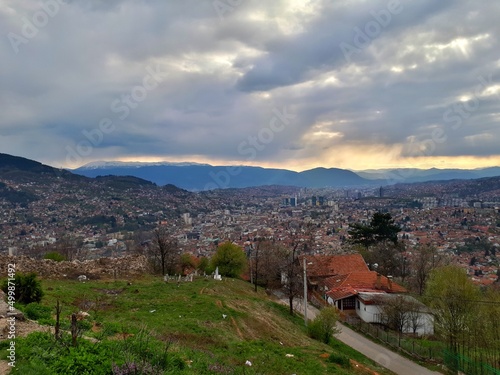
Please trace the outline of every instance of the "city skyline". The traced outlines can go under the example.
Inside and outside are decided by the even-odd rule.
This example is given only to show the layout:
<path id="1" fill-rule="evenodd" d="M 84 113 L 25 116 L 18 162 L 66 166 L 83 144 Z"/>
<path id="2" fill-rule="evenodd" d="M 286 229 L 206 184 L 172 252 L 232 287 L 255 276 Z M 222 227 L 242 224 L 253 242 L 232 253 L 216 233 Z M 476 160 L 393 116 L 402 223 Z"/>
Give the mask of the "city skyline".
<path id="1" fill-rule="evenodd" d="M 320 167 L 356 170 L 391 168 L 477 168 L 500 165 L 500 131 L 497 125 L 500 109 L 500 67 L 499 44 L 500 26 L 496 20 L 500 5 L 491 0 L 478 3 L 463 1 L 423 1 L 415 3 L 406 0 L 330 2 L 278 1 L 270 3 L 239 0 L 164 2 L 157 0 L 142 4 L 128 0 L 78 2 L 67 0 L 25 1 L 3 0 L 0 15 L 2 72 L 0 76 L 0 151 L 28 158 L 56 167 L 75 168 L 96 160 L 196 162 L 217 165 L 245 165 L 284 168 L 297 171 Z"/>

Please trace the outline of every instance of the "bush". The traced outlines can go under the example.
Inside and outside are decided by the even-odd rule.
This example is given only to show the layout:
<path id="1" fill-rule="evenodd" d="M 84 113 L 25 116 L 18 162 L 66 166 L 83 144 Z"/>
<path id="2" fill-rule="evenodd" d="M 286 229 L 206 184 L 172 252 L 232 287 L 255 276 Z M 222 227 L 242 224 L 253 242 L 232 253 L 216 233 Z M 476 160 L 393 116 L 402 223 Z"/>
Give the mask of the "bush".
<path id="1" fill-rule="evenodd" d="M 215 270 L 218 266 L 220 275 L 228 277 L 238 277 L 241 273 L 246 267 L 246 256 L 243 250 L 239 246 L 235 245 L 230 242 L 225 242 L 219 246 L 216 252 L 211 259 L 210 268 Z"/>
<path id="2" fill-rule="evenodd" d="M 28 319 L 34 320 L 45 319 L 51 319 L 51 308 L 38 304 L 40 303 L 33 302 L 31 303 L 30 303 L 23 309 Z"/>
<path id="3" fill-rule="evenodd" d="M 44 332 L 34 332 L 24 338 L 20 338 L 16 339 L 16 356 L 18 360 L 16 367 L 13 373 L 26 374 L 38 374 L 34 371 L 34 364 L 39 365 L 44 364 L 40 368 L 40 374 L 55 374 L 108 375 L 112 374 L 112 359 L 113 355 L 111 344 L 92 343 L 85 339 L 79 340 L 77 347 L 72 347 L 70 335 L 63 334 L 60 341 L 55 341 L 52 334 Z"/>
<path id="4" fill-rule="evenodd" d="M 77 321 L 77 326 L 80 331 L 89 331 L 92 327 L 93 326 L 92 323 L 86 320 L 79 320 L 81 321 Z"/>
<path id="5" fill-rule="evenodd" d="M 26 304 L 34 302 L 40 302 L 43 296 L 43 291 L 39 280 L 36 279 L 36 273 L 30 273 L 28 274 L 16 274 L 12 286 L 12 281 L 10 281 L 11 285 L 9 285 L 9 281 L 5 279 L 2 284 L 1 288 L 5 294 L 14 291 L 15 295 L 15 301 L 19 303 Z"/>
<path id="6" fill-rule="evenodd" d="M 316 318 L 309 324 L 308 328 L 310 337 L 311 337 L 324 343 L 327 344 L 329 343 L 333 334 L 336 333 L 336 323 L 338 319 L 338 313 L 336 308 L 332 307 L 328 307 L 322 309 Z"/>
<path id="7" fill-rule="evenodd" d="M 40 318 L 36 321 L 38 321 L 38 324 L 48 326 L 55 326 L 56 324 L 56 320 L 52 318 Z"/>
<path id="8" fill-rule="evenodd" d="M 348 357 L 344 355 L 335 353 L 331 353 L 328 359 L 329 362 L 337 364 L 344 368 L 350 368 L 351 366 L 350 361 Z"/>
<path id="9" fill-rule="evenodd" d="M 49 252 L 45 254 L 44 259 L 48 259 L 53 260 L 57 262 L 65 261 L 66 259 L 65 257 L 58 252 L 54 251 L 53 252 Z"/>
<path id="10" fill-rule="evenodd" d="M 122 326 L 118 323 L 110 322 L 106 322 L 103 326 L 103 332 L 104 336 L 112 336 L 118 333 L 123 332 L 123 330 Z"/>

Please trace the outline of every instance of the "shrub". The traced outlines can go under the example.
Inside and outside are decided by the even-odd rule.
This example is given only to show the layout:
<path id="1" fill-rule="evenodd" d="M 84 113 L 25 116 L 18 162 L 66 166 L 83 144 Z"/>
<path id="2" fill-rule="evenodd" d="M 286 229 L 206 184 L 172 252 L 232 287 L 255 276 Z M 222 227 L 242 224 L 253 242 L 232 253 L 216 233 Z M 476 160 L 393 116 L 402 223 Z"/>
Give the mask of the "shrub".
<path id="1" fill-rule="evenodd" d="M 40 303 L 33 302 L 31 303 L 30 303 L 24 308 L 24 312 L 29 319 L 34 320 L 46 319 L 46 320 L 51 318 L 51 308 L 38 304 Z"/>
<path id="2" fill-rule="evenodd" d="M 223 276 L 230 277 L 238 277 L 243 270 L 245 269 L 246 265 L 246 256 L 243 250 L 239 246 L 235 245 L 230 242 L 225 242 L 219 246 L 216 252 L 211 259 L 210 268 L 214 269 L 219 268 L 219 274 Z"/>
<path id="3" fill-rule="evenodd" d="M 122 327 L 119 323 L 109 322 L 105 322 L 103 326 L 103 332 L 104 336 L 112 336 L 117 333 L 119 333 L 123 331 Z"/>
<path id="4" fill-rule="evenodd" d="M 56 320 L 52 318 L 40 318 L 36 321 L 38 321 L 38 324 L 48 326 L 55 326 L 56 324 Z"/>
<path id="5" fill-rule="evenodd" d="M 323 342 L 327 344 L 331 341 L 332 334 L 336 333 L 336 323 L 338 319 L 338 313 L 335 307 L 328 307 L 321 310 L 317 317 L 310 323 L 308 328 L 310 336 L 315 339 Z"/>
<path id="6" fill-rule="evenodd" d="M 92 324 L 92 323 L 86 320 L 79 320 L 81 321 L 77 321 L 77 326 L 80 331 L 87 331 L 91 329 L 93 325 Z"/>
<path id="7" fill-rule="evenodd" d="M 77 347 L 71 347 L 66 355 L 59 357 L 51 367 L 54 371 L 55 374 L 70 374 L 93 375 L 108 375 L 111 373 L 112 363 L 112 354 L 105 345 L 95 345 L 82 340 Z"/>
<path id="8" fill-rule="evenodd" d="M 57 262 L 65 261 L 66 259 L 63 255 L 56 251 L 52 251 L 54 252 L 49 252 L 45 254 L 44 259 L 48 259 L 53 260 Z"/>
<path id="9" fill-rule="evenodd" d="M 10 291 L 15 291 L 15 298 L 16 302 L 24 304 L 28 304 L 32 302 L 40 302 L 43 296 L 43 291 L 39 280 L 37 280 L 35 273 L 31 273 L 27 274 L 16 274 L 14 280 L 14 286 L 9 284 L 8 280 L 4 280 L 2 284 L 1 288 L 6 295 Z"/>
<path id="10" fill-rule="evenodd" d="M 344 355 L 335 353 L 331 353 L 328 359 L 329 362 L 337 364 L 344 368 L 350 368 L 351 366 L 350 361 L 348 357 Z"/>

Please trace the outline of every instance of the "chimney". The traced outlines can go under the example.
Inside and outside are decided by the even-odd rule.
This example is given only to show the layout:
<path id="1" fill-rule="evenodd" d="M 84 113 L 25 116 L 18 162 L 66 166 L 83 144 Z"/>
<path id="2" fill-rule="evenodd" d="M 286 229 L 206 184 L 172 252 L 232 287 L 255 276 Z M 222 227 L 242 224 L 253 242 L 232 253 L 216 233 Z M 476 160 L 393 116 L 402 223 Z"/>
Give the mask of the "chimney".
<path id="1" fill-rule="evenodd" d="M 392 291 L 392 282 L 393 276 L 387 276 L 388 280 L 388 285 L 389 291 Z"/>
<path id="2" fill-rule="evenodd" d="M 381 289 L 381 274 L 377 272 L 376 287 L 376 289 Z"/>

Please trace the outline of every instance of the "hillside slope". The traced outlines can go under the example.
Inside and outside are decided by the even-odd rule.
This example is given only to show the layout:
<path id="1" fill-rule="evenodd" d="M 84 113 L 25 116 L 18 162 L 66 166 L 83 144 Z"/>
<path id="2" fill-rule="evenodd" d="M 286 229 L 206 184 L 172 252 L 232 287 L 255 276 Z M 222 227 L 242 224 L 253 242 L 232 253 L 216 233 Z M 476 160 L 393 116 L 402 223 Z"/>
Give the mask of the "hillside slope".
<path id="1" fill-rule="evenodd" d="M 264 291 L 254 292 L 251 285 L 241 280 L 226 279 L 221 282 L 201 277 L 191 282 L 164 282 L 159 279 L 149 278 L 131 281 L 92 281 L 83 283 L 67 280 L 42 281 L 46 295 L 42 304 L 48 306 L 54 306 L 58 298 L 64 306 L 62 315 L 65 319 L 72 311 L 87 310 L 90 314 L 88 327 L 94 327 L 82 334 L 98 337 L 103 345 L 118 340 L 138 338 L 146 331 L 153 345 L 160 346 L 170 343 L 170 355 L 182 360 L 187 366 L 175 373 L 196 374 L 325 374 L 329 373 L 346 374 L 357 373 L 352 369 L 342 367 L 328 360 L 330 355 L 348 357 L 356 362 L 372 368 L 379 373 L 388 373 L 374 363 L 335 340 L 331 347 L 308 338 L 301 317 L 288 315 L 286 306 L 282 306 L 269 298 Z M 20 358 L 19 366 L 30 365 Z M 244 365 L 248 360 L 253 366 Z"/>

